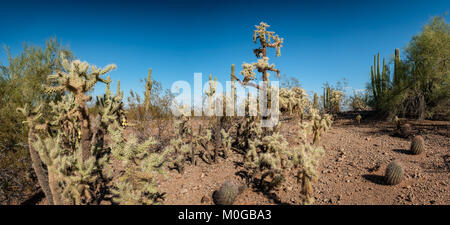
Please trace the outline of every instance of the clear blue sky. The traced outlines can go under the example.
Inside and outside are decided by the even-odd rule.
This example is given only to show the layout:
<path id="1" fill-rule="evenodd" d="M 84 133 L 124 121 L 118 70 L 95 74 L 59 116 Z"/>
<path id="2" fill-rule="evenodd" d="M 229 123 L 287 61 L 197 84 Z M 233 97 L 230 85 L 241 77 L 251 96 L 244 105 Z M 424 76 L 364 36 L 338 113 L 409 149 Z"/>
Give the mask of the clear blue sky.
<path id="1" fill-rule="evenodd" d="M 375 53 L 380 52 L 382 56 L 391 57 L 396 47 L 402 49 L 431 17 L 450 11 L 450 0 L 356 1 L 232 1 L 81 1 L 60 0 L 56 1 L 29 1 L 9 0 L 0 2 L 0 43 L 11 47 L 13 54 L 17 54 L 22 48 L 23 43 L 42 45 L 48 37 L 56 36 L 64 45 L 68 45 L 78 58 L 101 67 L 114 62 L 119 67 L 110 74 L 113 80 L 120 79 L 126 93 L 131 89 L 142 92 L 144 85 L 138 81 L 145 77 L 150 66 L 153 70 L 153 78 L 161 82 L 164 88 L 169 88 L 175 80 L 184 80 L 193 83 L 193 72 L 201 72 L 205 81 L 210 72 L 222 82 L 229 78 L 231 64 L 235 64 L 239 72 L 241 63 L 256 61 L 252 51 L 256 46 L 252 41 L 252 33 L 255 24 L 263 21 L 271 25 L 271 29 L 285 39 L 281 57 L 275 59 L 273 51 L 268 54 L 272 62 L 281 70 L 283 75 L 295 77 L 300 81 L 304 90 L 321 92 L 323 83 L 327 81 L 333 83 L 345 77 L 353 89 L 363 89 L 369 77 L 369 70 Z M 1 50 L 0 61 L 5 64 L 5 52 Z M 95 94 L 104 90 L 101 86 Z"/>

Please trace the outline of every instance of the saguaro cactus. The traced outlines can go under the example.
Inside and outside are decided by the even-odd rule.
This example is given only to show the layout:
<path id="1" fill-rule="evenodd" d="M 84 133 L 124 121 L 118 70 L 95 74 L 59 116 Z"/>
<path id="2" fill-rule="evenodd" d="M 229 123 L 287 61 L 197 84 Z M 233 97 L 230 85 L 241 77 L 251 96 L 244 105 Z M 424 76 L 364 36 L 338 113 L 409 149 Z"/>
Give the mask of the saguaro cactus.
<path id="1" fill-rule="evenodd" d="M 318 109 L 319 100 L 318 95 L 317 93 L 314 93 L 313 106 L 314 109 Z"/>
<path id="2" fill-rule="evenodd" d="M 145 95 L 145 100 L 144 105 L 146 113 L 147 112 L 149 111 L 151 102 L 150 101 L 152 87 L 153 83 L 151 79 L 152 70 L 150 67 L 148 74 L 148 76 L 146 80 Z"/>
<path id="3" fill-rule="evenodd" d="M 371 83 L 373 95 L 375 102 L 377 108 L 379 108 L 381 104 L 388 91 L 389 85 L 389 75 L 387 71 L 387 67 L 385 64 L 385 59 L 383 58 L 382 70 L 380 72 L 380 55 L 378 52 L 378 54 L 374 56 L 374 65 L 371 66 Z"/>

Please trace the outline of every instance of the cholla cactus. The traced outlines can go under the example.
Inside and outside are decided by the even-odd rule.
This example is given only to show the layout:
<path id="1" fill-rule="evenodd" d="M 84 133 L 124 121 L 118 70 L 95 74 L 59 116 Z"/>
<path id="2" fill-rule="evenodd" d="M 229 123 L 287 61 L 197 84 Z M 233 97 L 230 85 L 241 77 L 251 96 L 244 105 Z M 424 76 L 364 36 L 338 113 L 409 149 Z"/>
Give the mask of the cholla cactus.
<path id="1" fill-rule="evenodd" d="M 318 144 L 322 135 L 327 132 L 329 128 L 330 128 L 332 123 L 332 119 L 331 115 L 327 114 L 323 114 L 322 117 L 318 112 L 318 110 L 312 109 L 311 110 L 311 122 L 309 122 L 311 127 L 311 131 L 313 135 L 313 144 L 316 145 Z"/>
<path id="2" fill-rule="evenodd" d="M 171 163 L 173 168 L 177 169 L 179 173 L 184 173 L 184 165 L 186 161 L 190 158 L 191 163 L 195 163 L 194 160 L 195 152 L 195 148 L 193 145 L 194 140 L 192 131 L 192 127 L 190 117 L 182 115 L 174 122 L 175 131 L 177 132 L 177 137 L 171 140 L 169 145 L 166 147 L 165 151 L 172 155 L 171 157 Z"/>
<path id="3" fill-rule="evenodd" d="M 275 65 L 269 63 L 269 59 L 267 56 L 267 48 L 275 48 L 277 57 L 282 56 L 280 51 L 283 42 L 283 38 L 281 38 L 272 31 L 267 31 L 267 28 L 271 26 L 261 21 L 260 25 L 256 25 L 256 30 L 254 30 L 253 40 L 256 44 L 259 39 L 260 48 L 254 49 L 254 54 L 258 59 L 256 63 L 243 63 L 242 65 L 243 71 L 242 69 L 241 73 L 244 77 L 242 81 L 234 76 L 237 81 L 244 85 L 250 85 L 259 88 L 258 84 L 250 83 L 248 82 L 257 78 L 254 72 L 255 69 L 262 74 L 262 80 L 266 82 L 269 81 L 269 71 L 276 72 L 278 77 L 280 77 L 280 71 L 277 69 L 275 69 Z"/>
<path id="4" fill-rule="evenodd" d="M 162 169 L 165 162 L 166 155 L 169 151 L 157 152 L 151 152 L 150 147 L 156 144 L 156 141 L 151 137 L 142 143 L 138 143 L 138 139 L 131 133 L 128 138 L 125 138 L 124 129 L 117 124 L 114 126 L 107 127 L 111 137 L 111 152 L 114 158 L 120 161 L 121 165 L 120 175 L 114 182 L 114 188 L 112 192 L 114 196 L 113 200 L 117 203 L 134 205 L 139 204 L 154 204 L 158 202 L 159 196 L 155 181 L 158 174 L 164 174 Z"/>
<path id="5" fill-rule="evenodd" d="M 209 108 L 207 109 L 208 115 L 213 115 L 213 111 L 215 108 L 214 100 L 214 96 L 216 93 L 217 77 L 214 78 L 214 82 L 212 79 L 212 75 L 210 73 L 209 78 L 209 89 L 204 93 L 207 95 L 207 99 L 209 104 L 208 105 Z"/>
<path id="6" fill-rule="evenodd" d="M 246 168 L 249 176 L 247 181 L 253 181 L 259 175 L 261 176 L 259 185 L 264 188 L 276 188 L 283 182 L 284 178 L 282 172 L 286 165 L 288 158 L 288 152 L 287 148 L 288 144 L 284 137 L 278 133 L 275 133 L 269 136 L 265 136 L 262 140 L 258 139 L 249 140 L 249 148 L 244 159 L 244 168 Z M 270 178 L 268 185 L 264 185 L 266 177 Z"/>
<path id="7" fill-rule="evenodd" d="M 331 94 L 331 98 L 330 101 L 332 105 L 333 114 L 334 113 L 339 113 L 340 111 L 340 104 L 342 100 L 343 94 L 343 92 L 341 91 L 336 90 L 332 90 Z"/>
<path id="8" fill-rule="evenodd" d="M 99 204 L 102 200 L 112 178 L 109 160 L 111 151 L 116 158 L 136 157 L 129 161 L 135 163 L 133 171 L 140 171 L 144 166 L 148 169 L 153 155 L 142 153 L 145 146 L 149 146 L 147 141 L 143 147 L 132 141 L 128 143 L 117 138 L 123 135 L 123 129 L 120 123 L 125 119 L 122 100 L 123 94 L 120 90 L 120 83 L 118 83 L 118 89 L 114 97 L 110 90 L 111 77 L 104 79 L 99 77 L 116 67 L 112 64 L 103 69 L 99 69 L 86 63 L 77 60 L 70 63 L 63 58 L 63 65 L 67 72 L 59 71 L 49 77 L 51 84 L 46 90 L 50 92 L 65 92 L 61 100 L 49 103 L 51 120 L 38 123 L 29 123 L 31 130 L 40 130 L 40 134 L 36 136 L 36 140 L 32 140 L 31 146 L 39 152 L 39 157 L 48 169 L 48 184 L 51 194 L 52 199 L 49 203 L 60 204 Z M 92 98 L 87 93 L 92 90 L 97 81 L 106 83 L 107 87 L 105 94 L 97 99 L 97 106 L 100 112 L 95 116 L 89 116 L 86 103 Z M 115 183 L 122 197 L 118 197 L 127 203 L 130 196 L 126 197 L 120 190 L 131 190 L 130 187 L 146 193 L 147 188 L 136 184 L 127 179 L 135 179 L 128 177 L 122 178 L 121 183 Z M 104 137 L 107 133 L 111 133 L 112 141 L 110 152 Z M 135 147 L 139 149 L 139 154 L 131 150 Z M 151 203 L 146 200 L 141 203 Z M 29 120 L 36 121 L 30 116 Z"/>
<path id="9" fill-rule="evenodd" d="M 22 122 L 25 123 L 29 126 L 28 138 L 28 142 L 31 159 L 33 168 L 37 176 L 38 182 L 44 193 L 50 205 L 54 204 L 51 190 L 49 186 L 48 176 L 44 167 L 41 159 L 39 156 L 39 154 L 33 146 L 32 143 L 36 142 L 36 135 L 35 131 L 36 127 L 36 123 L 39 127 L 38 121 L 42 115 L 40 112 L 42 105 L 38 105 L 34 110 L 27 104 L 22 108 L 18 108 L 17 111 L 23 114 L 26 119 L 27 120 Z M 41 128 L 45 128 L 41 126 Z"/>
<path id="10" fill-rule="evenodd" d="M 287 112 L 291 115 L 294 113 L 298 114 L 301 118 L 303 118 L 305 110 L 309 105 L 309 101 L 305 90 L 299 87 L 295 87 L 291 89 L 283 88 L 281 88 L 279 92 L 279 101 L 280 111 L 283 112 Z"/>

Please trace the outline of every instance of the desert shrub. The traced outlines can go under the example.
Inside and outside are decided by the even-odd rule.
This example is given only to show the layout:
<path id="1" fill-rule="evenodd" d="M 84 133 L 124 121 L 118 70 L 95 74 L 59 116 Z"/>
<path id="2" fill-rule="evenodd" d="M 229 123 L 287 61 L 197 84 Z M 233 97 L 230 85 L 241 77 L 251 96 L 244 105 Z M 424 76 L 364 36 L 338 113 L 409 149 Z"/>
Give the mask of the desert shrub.
<path id="1" fill-rule="evenodd" d="M 424 139 L 423 140 L 422 136 L 415 136 L 412 141 L 411 143 L 411 147 L 410 148 L 411 152 L 415 155 L 421 154 L 425 150 Z"/>
<path id="2" fill-rule="evenodd" d="M 383 58 L 383 67 L 381 73 L 379 67 L 379 53 L 375 58 L 375 64 L 372 68 L 370 85 L 367 86 L 371 93 L 371 105 L 382 115 L 388 116 L 399 115 L 411 117 L 415 117 L 422 120 L 426 118 L 433 118 L 436 112 L 443 115 L 448 115 L 448 105 L 450 97 L 449 78 L 450 65 L 447 60 L 450 55 L 450 27 L 443 16 L 431 18 L 429 23 L 425 25 L 420 33 L 412 37 L 405 49 L 405 58 L 401 60 L 399 49 L 395 49 L 395 56 L 393 60 L 394 65 L 392 77 L 390 71 Z"/>
<path id="3" fill-rule="evenodd" d="M 5 203 L 20 203 L 36 191 L 35 187 L 37 179 L 27 179 L 35 176 L 32 166 L 27 137 L 29 130 L 22 122 L 24 118 L 22 114 L 15 109 L 26 104 L 35 106 L 37 102 L 42 102 L 43 108 L 48 109 L 48 102 L 54 99 L 58 99 L 61 96 L 57 94 L 47 94 L 43 92 L 48 74 L 62 68 L 61 61 L 59 57 L 60 53 L 65 53 L 68 58 L 72 58 L 73 56 L 69 49 L 58 42 L 56 38 L 47 40 L 44 47 L 37 46 L 25 45 L 23 49 L 17 56 L 13 56 L 7 47 L 6 49 L 7 59 L 6 64 L 0 65 L 0 125 L 0 152 L 1 166 L 0 176 L 3 180 L 0 188 L 0 192 L 4 192 L 0 200 L 0 204 Z M 45 113 L 42 118 L 49 118 Z"/>
<path id="4" fill-rule="evenodd" d="M 395 161 L 395 160 L 388 164 L 388 165 L 385 172 L 385 180 L 387 184 L 391 185 L 395 185 L 400 183 L 404 178 L 404 172 L 402 164 L 398 161 Z"/>

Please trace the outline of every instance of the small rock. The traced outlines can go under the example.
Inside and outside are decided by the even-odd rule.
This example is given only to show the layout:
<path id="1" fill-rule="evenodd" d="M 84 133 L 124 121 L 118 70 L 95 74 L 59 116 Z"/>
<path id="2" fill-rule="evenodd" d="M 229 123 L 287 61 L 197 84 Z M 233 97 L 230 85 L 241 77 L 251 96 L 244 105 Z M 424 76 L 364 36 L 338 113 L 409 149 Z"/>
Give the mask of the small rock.
<path id="1" fill-rule="evenodd" d="M 206 196 L 203 196 L 201 200 L 201 203 L 205 203 L 209 202 L 210 199 Z"/>

